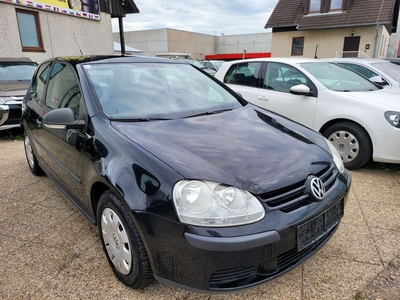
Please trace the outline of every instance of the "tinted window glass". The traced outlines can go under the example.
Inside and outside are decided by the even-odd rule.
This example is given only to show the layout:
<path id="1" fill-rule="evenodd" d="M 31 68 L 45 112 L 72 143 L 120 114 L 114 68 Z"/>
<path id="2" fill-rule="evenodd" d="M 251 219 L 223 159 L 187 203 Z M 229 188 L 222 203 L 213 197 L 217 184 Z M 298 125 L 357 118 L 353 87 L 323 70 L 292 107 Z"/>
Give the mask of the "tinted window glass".
<path id="1" fill-rule="evenodd" d="M 302 84 L 308 85 L 309 81 L 307 77 L 301 72 L 295 68 L 291 66 L 285 64 L 277 63 L 268 63 L 267 65 L 264 82 L 264 88 L 274 90 L 285 92 L 290 92 L 290 88 L 295 85 Z"/>
<path id="2" fill-rule="evenodd" d="M 33 84 L 32 88 L 32 92 L 36 93 L 36 96 L 38 100 L 42 101 L 44 97 L 44 93 L 46 84 L 48 79 L 51 64 L 49 63 L 42 65 L 39 69 Z"/>
<path id="3" fill-rule="evenodd" d="M 51 109 L 57 108 L 68 107 L 74 111 L 76 119 L 79 114 L 80 96 L 80 92 L 78 82 L 76 77 L 71 67 L 60 63 L 55 63 L 51 72 L 50 80 L 48 86 L 46 97 L 46 106 Z"/>
<path id="4" fill-rule="evenodd" d="M 257 87 L 259 86 L 259 71 L 261 67 L 261 62 L 247 62 L 245 63 L 235 64 L 231 66 L 224 79 L 225 83 Z"/>

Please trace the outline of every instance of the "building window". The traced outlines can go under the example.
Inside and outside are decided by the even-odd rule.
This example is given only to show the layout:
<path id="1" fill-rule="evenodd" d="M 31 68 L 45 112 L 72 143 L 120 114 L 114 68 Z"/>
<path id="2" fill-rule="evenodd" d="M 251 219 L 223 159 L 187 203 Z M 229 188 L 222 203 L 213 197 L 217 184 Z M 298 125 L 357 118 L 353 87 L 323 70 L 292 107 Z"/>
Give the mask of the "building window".
<path id="1" fill-rule="evenodd" d="M 296 37 L 292 39 L 292 51 L 291 55 L 303 55 L 304 39 L 304 37 Z"/>
<path id="2" fill-rule="evenodd" d="M 330 11 L 337 10 L 342 10 L 342 0 L 331 0 L 330 3 Z"/>
<path id="3" fill-rule="evenodd" d="M 28 11 L 16 9 L 17 18 L 20 36 L 22 48 L 22 51 L 40 51 L 40 52 L 44 51 L 41 34 L 39 21 L 38 12 Z"/>
<path id="4" fill-rule="evenodd" d="M 326 13 L 332 11 L 339 11 L 343 10 L 343 5 L 344 1 L 342 0 L 309 0 L 308 14 L 309 13 Z"/>
<path id="5" fill-rule="evenodd" d="M 320 12 L 321 10 L 321 0 L 310 0 L 310 4 L 309 11 L 311 13 L 316 12 Z"/>

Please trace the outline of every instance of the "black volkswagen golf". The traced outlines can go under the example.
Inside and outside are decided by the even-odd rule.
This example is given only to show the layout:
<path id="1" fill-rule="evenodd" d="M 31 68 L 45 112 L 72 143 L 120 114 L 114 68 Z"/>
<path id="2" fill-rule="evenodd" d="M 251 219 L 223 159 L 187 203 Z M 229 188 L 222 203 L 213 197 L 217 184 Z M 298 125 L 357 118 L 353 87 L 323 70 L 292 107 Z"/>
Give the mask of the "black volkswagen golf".
<path id="1" fill-rule="evenodd" d="M 332 237 L 343 216 L 351 181 L 351 177 L 333 146 L 319 134 L 281 116 L 248 103 L 217 80 L 193 66 L 179 61 L 144 57 L 85 56 L 57 58 L 45 61 L 37 69 L 23 103 L 22 126 L 26 156 L 30 170 L 36 175 L 46 173 L 89 220 L 98 226 L 104 252 L 115 275 L 125 284 L 138 289 L 144 287 L 154 279 L 187 289 L 205 292 L 226 292 L 251 287 L 277 277 L 298 265 L 315 253 Z"/>

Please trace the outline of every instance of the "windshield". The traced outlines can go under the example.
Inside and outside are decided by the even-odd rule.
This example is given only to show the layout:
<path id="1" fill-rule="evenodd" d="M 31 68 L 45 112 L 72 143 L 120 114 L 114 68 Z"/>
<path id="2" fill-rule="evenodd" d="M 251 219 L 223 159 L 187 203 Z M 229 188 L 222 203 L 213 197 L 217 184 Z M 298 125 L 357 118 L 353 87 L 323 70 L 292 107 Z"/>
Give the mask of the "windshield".
<path id="1" fill-rule="evenodd" d="M 189 63 L 201 69 L 206 69 L 206 67 L 201 63 L 199 61 L 193 60 L 194 61 L 190 61 Z"/>
<path id="2" fill-rule="evenodd" d="M 14 63 L 8 62 L 6 63 L 2 62 L 4 63 L 0 63 L 0 81 L 14 81 L 31 80 L 34 72 L 36 68 L 36 64 L 34 63 Z"/>
<path id="3" fill-rule="evenodd" d="M 360 75 L 342 66 L 336 64 L 324 62 L 309 62 L 305 63 L 300 64 L 304 69 L 310 73 L 322 84 L 327 88 L 334 91 L 346 92 L 365 91 L 369 91 L 378 90 L 379 88 L 369 81 Z"/>
<path id="4" fill-rule="evenodd" d="M 398 65 L 388 62 L 378 62 L 376 63 L 372 63 L 373 66 L 379 70 L 380 70 L 392 78 L 396 81 L 400 83 L 400 65 Z"/>
<path id="5" fill-rule="evenodd" d="M 218 71 L 222 65 L 224 62 L 225 61 L 220 61 L 222 62 L 214 62 L 214 66 L 215 66 Z"/>
<path id="6" fill-rule="evenodd" d="M 158 63 L 113 63 L 84 65 L 84 70 L 92 84 L 103 111 L 110 119 L 121 120 L 147 121 L 153 119 L 173 119 L 189 117 L 201 114 L 210 114 L 238 108 L 243 106 L 236 98 L 220 85 L 188 64 L 174 63 Z"/>

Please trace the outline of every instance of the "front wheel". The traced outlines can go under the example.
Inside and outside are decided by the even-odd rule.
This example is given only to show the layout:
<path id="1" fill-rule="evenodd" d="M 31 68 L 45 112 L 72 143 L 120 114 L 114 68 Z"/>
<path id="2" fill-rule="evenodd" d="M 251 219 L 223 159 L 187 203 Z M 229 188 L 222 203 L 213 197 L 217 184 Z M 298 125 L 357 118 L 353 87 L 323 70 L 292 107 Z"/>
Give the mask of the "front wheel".
<path id="1" fill-rule="evenodd" d="M 363 127 L 357 124 L 349 122 L 341 122 L 333 125 L 323 132 L 323 134 L 328 141 L 335 147 L 342 159 L 345 167 L 350 170 L 360 168 L 370 161 L 372 154 L 372 144 L 369 136 Z"/>
<path id="2" fill-rule="evenodd" d="M 139 289 L 143 288 L 153 281 L 153 277 L 147 253 L 140 235 L 129 214 L 127 209 L 113 192 L 108 191 L 103 194 L 99 201 L 97 212 L 98 227 L 103 249 L 107 257 L 109 263 L 114 273 L 119 280 L 125 284 L 135 289 Z"/>

